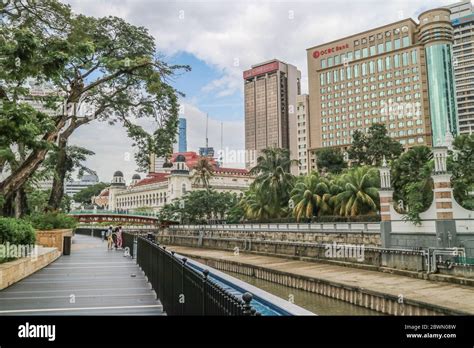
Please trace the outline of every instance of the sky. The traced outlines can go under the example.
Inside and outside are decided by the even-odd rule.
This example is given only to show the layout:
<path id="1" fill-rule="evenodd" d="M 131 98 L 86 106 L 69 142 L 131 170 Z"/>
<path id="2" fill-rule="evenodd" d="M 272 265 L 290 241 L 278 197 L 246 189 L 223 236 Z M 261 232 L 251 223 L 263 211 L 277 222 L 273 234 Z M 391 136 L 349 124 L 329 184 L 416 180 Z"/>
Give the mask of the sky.
<path id="1" fill-rule="evenodd" d="M 155 38 L 158 50 L 170 64 L 189 64 L 193 70 L 176 77 L 172 84 L 186 96 L 180 99 L 182 117 L 187 118 L 187 135 L 188 151 L 194 151 L 205 145 L 206 115 L 209 114 L 209 145 L 218 150 L 225 149 L 224 166 L 243 167 L 244 132 L 243 82 L 242 73 L 252 65 L 276 58 L 296 66 L 302 71 L 302 93 L 308 92 L 306 52 L 307 48 L 410 17 L 416 19 L 419 13 L 429 9 L 458 2 L 453 0 L 313 0 L 221 1 L 213 0 L 179 1 L 151 0 L 61 0 L 71 5 L 74 12 L 99 17 L 112 15 L 120 17 L 135 25 L 146 27 Z M 128 183 L 137 168 L 133 157 L 134 149 L 121 125 L 112 126 L 95 121 L 78 129 L 71 138 L 71 144 L 83 146 L 96 152 L 85 164 L 97 172 L 101 181 L 108 182 L 116 170 L 122 170 Z M 223 130 L 221 147 L 221 123 Z"/>

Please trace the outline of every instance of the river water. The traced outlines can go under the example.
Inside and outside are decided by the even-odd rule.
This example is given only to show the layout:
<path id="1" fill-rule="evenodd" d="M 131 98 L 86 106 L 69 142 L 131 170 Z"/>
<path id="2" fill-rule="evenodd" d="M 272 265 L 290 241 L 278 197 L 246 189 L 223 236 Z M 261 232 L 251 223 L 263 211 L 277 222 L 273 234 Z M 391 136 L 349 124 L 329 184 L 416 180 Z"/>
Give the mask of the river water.
<path id="1" fill-rule="evenodd" d="M 223 272 L 257 287 L 283 299 L 288 300 L 292 299 L 293 303 L 310 311 L 319 315 L 347 315 L 351 316 L 372 315 L 383 315 L 385 314 L 368 309 L 353 305 L 349 303 L 317 294 L 289 287 L 264 280 L 253 277 L 232 272 L 225 271 Z"/>

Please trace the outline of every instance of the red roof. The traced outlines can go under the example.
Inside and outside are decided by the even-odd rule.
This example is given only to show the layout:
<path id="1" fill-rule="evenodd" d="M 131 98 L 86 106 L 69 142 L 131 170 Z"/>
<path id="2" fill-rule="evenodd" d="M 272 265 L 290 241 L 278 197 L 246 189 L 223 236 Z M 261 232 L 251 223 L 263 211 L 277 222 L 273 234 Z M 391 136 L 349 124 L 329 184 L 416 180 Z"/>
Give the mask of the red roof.
<path id="1" fill-rule="evenodd" d="M 169 174 L 167 173 L 149 173 L 147 177 L 139 181 L 134 185 L 133 184 L 134 187 L 139 186 L 148 185 L 160 182 L 165 182 L 168 177 Z"/>
<path id="2" fill-rule="evenodd" d="M 105 197 L 109 196 L 109 189 L 107 188 L 103 190 L 102 190 L 100 194 L 99 193 L 99 197 Z"/>

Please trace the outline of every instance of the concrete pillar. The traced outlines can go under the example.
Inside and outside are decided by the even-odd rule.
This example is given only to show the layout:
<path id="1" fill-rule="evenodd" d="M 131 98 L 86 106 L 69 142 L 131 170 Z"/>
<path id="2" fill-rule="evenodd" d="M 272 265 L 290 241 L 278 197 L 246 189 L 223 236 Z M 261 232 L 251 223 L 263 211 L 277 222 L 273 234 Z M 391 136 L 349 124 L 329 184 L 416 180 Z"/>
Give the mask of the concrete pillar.
<path id="1" fill-rule="evenodd" d="M 451 175 L 447 171 L 447 160 L 448 148 L 445 146 L 433 147 L 433 155 L 435 164 L 435 168 L 432 177 L 434 185 L 434 200 L 436 211 L 436 227 L 437 243 L 438 247 L 453 247 L 457 246 L 456 226 L 453 214 L 453 191 L 451 187 Z"/>

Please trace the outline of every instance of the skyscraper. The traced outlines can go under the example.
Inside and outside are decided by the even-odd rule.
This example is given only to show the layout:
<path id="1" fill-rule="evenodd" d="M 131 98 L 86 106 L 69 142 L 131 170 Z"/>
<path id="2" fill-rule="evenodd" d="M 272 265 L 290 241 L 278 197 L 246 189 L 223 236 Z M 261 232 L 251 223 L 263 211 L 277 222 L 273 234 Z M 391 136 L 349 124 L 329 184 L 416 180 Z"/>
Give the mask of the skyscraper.
<path id="1" fill-rule="evenodd" d="M 458 110 L 459 130 L 461 134 L 471 134 L 474 130 L 474 50 L 474 12 L 471 0 L 463 1 L 447 6 L 451 11 L 451 19 L 454 30 L 454 43 L 453 48 L 456 91 Z"/>
<path id="2" fill-rule="evenodd" d="M 294 66 L 275 59 L 254 66 L 243 73 L 244 83 L 245 111 L 245 135 L 246 167 L 251 169 L 256 163 L 256 159 L 261 150 L 270 147 L 288 148 L 292 154 L 292 158 L 297 158 L 297 144 L 296 99 L 300 92 L 300 86 L 301 72 Z"/>
<path id="3" fill-rule="evenodd" d="M 349 147 L 355 130 L 366 131 L 373 123 L 382 123 L 386 125 L 389 135 L 407 147 L 415 145 L 436 145 L 444 140 L 447 129 L 454 135 L 458 133 L 453 66 L 451 56 L 453 36 L 449 10 L 441 8 L 427 11 L 419 15 L 419 24 L 410 18 L 307 49 L 309 84 L 310 122 L 310 138 L 311 150 L 329 147 L 338 147 L 344 150 Z"/>
<path id="4" fill-rule="evenodd" d="M 185 118 L 179 118 L 179 124 L 178 143 L 178 152 L 187 152 L 187 135 L 186 133 L 187 123 Z"/>

